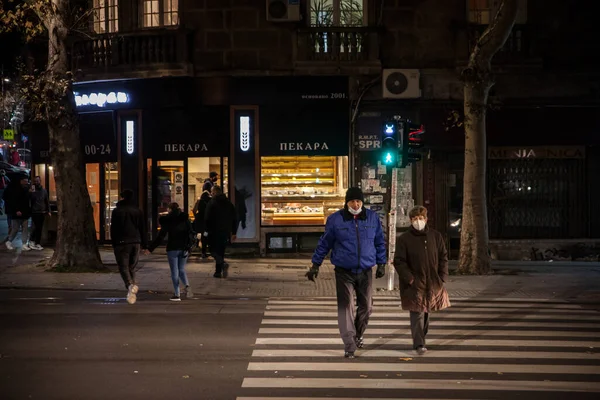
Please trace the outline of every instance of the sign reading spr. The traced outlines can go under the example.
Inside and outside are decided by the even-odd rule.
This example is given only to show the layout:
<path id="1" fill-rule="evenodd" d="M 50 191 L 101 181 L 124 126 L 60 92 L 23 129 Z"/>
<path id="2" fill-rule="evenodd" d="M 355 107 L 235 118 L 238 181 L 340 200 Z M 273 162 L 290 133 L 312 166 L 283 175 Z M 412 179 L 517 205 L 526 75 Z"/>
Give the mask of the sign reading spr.
<path id="1" fill-rule="evenodd" d="M 359 151 L 370 151 L 377 150 L 381 148 L 381 139 L 380 135 L 374 134 L 359 134 L 358 137 Z"/>

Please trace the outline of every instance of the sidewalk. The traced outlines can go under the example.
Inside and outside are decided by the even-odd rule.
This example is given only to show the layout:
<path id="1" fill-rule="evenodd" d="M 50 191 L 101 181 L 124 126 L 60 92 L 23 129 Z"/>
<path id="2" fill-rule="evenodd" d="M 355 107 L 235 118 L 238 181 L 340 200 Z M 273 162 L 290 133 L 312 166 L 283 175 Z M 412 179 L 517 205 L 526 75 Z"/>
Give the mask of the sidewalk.
<path id="1" fill-rule="evenodd" d="M 316 285 L 303 277 L 310 263 L 308 259 L 286 259 L 264 258 L 229 259 L 230 275 L 228 279 L 217 279 L 212 277 L 214 266 L 212 259 L 203 260 L 196 256 L 192 256 L 186 269 L 195 294 L 232 297 L 310 297 L 335 296 L 335 285 L 333 267 L 327 263 L 322 266 Z M 560 266 L 554 263 L 501 263 L 497 266 L 507 274 L 486 276 L 450 276 L 446 285 L 452 297 L 466 297 L 483 296 L 501 298 L 575 299 L 582 301 L 600 301 L 600 265 L 596 263 L 581 263 Z M 112 252 L 105 249 L 101 250 L 102 261 L 115 273 L 55 273 L 46 271 L 39 263 L 52 254 L 52 250 L 34 251 L 19 253 L 0 249 L 0 288 L 40 288 L 55 289 L 125 291 Z M 141 290 L 169 294 L 173 290 L 166 256 L 160 253 L 141 257 L 138 279 Z M 387 291 L 388 276 L 374 280 L 375 296 L 399 296 L 396 277 L 395 290 Z"/>

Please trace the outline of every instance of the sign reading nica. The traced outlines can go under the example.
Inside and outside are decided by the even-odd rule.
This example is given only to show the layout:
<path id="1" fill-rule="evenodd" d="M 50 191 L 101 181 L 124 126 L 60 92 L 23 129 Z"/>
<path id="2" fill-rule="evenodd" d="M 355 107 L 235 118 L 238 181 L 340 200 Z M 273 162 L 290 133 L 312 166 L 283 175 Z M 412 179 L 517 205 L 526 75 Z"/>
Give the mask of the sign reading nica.
<path id="1" fill-rule="evenodd" d="M 369 151 L 376 150 L 381 148 L 381 139 L 380 135 L 374 134 L 359 134 L 358 139 L 359 151 Z"/>

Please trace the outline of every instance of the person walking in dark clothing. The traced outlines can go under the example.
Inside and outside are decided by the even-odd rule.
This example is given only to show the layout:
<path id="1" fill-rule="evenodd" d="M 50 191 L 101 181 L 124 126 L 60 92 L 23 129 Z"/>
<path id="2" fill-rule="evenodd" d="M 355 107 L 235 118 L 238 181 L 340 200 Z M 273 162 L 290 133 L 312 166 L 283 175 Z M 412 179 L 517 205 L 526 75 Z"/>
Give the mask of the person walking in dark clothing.
<path id="1" fill-rule="evenodd" d="M 444 239 L 440 233 L 427 226 L 427 209 L 422 206 L 417 206 L 408 213 L 411 220 L 411 228 L 400 236 L 397 241 L 393 267 L 398 271 L 402 309 L 410 311 L 410 322 L 413 341 L 413 349 L 420 355 L 427 353 L 426 342 L 429 324 L 429 313 L 441 310 L 451 306 L 448 294 L 444 284 L 448 276 L 448 257 Z"/>
<path id="2" fill-rule="evenodd" d="M 202 189 L 203 192 L 206 191 L 210 193 L 212 189 L 216 184 L 217 183 L 219 178 L 219 174 L 218 173 L 213 171 L 214 172 L 210 172 L 209 177 L 204 182 Z"/>
<path id="3" fill-rule="evenodd" d="M 128 291 L 127 300 L 129 304 L 134 304 L 139 289 L 135 277 L 135 272 L 138 262 L 141 249 L 146 249 L 146 236 L 144 220 L 144 216 L 141 210 L 135 205 L 134 198 L 134 194 L 132 190 L 126 189 L 121 194 L 121 199 L 112 213 L 110 231 L 114 252 L 121 276 Z"/>
<path id="4" fill-rule="evenodd" d="M 46 215 L 50 216 L 50 208 L 48 192 L 41 186 L 41 178 L 37 175 L 34 182 L 33 190 L 31 194 L 32 216 L 32 231 L 29 238 L 29 247 L 34 250 L 43 250 L 43 247 L 40 245 L 43 228 Z"/>
<path id="5" fill-rule="evenodd" d="M 208 243 L 208 239 L 204 236 L 205 228 L 205 220 L 204 218 L 206 211 L 207 206 L 211 198 L 209 192 L 205 190 L 202 194 L 200 198 L 196 203 L 193 209 L 194 216 L 194 220 L 193 227 L 195 232 L 199 233 L 199 237 L 201 244 L 201 250 L 202 258 L 207 258 Z"/>
<path id="6" fill-rule="evenodd" d="M 312 281 L 318 276 L 319 269 L 325 257 L 331 250 L 331 262 L 335 268 L 337 301 L 338 309 L 338 325 L 345 349 L 344 356 L 348 358 L 354 358 L 354 354 L 357 348 L 362 348 L 364 343 L 363 338 L 372 310 L 372 268 L 377 264 L 376 279 L 384 276 L 387 259 L 385 241 L 382 227 L 378 215 L 373 211 L 363 208 L 363 194 L 360 188 L 349 188 L 346 194 L 344 208 L 328 217 L 324 233 L 321 237 L 312 258 L 312 266 L 305 276 Z M 357 305 L 353 302 L 356 294 Z"/>
<path id="7" fill-rule="evenodd" d="M 193 297 L 189 281 L 185 270 L 185 266 L 189 255 L 188 248 L 190 237 L 193 231 L 192 226 L 187 214 L 181 210 L 178 203 L 171 203 L 169 206 L 169 213 L 159 219 L 161 229 L 159 235 L 148 248 L 148 254 L 155 250 L 154 249 L 160 245 L 166 236 L 168 237 L 166 249 L 174 290 L 174 295 L 169 299 L 172 301 L 181 301 L 180 282 L 185 286 L 185 291 L 187 298 Z"/>
<path id="8" fill-rule="evenodd" d="M 212 189 L 212 198 L 206 207 L 205 222 L 206 234 L 210 244 L 211 253 L 215 260 L 215 272 L 213 276 L 216 278 L 227 278 L 229 265 L 224 260 L 227 243 L 236 239 L 237 225 L 235 208 L 229 199 L 223 193 L 221 188 L 215 185 Z"/>
<path id="9" fill-rule="evenodd" d="M 14 249 L 13 243 L 20 229 L 22 229 L 22 250 L 27 251 L 31 250 L 28 244 L 28 221 L 31 216 L 31 190 L 28 178 L 22 177 L 19 182 L 10 185 L 6 188 L 3 196 L 5 201 L 5 207 L 7 216 L 11 218 L 11 224 L 8 237 L 5 244 L 8 250 Z"/>

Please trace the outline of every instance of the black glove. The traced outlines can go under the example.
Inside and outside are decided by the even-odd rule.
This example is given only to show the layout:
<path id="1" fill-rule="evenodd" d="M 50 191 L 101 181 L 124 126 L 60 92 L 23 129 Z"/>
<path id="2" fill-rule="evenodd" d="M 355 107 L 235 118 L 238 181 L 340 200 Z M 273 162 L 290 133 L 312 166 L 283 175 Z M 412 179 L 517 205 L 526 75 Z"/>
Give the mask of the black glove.
<path id="1" fill-rule="evenodd" d="M 315 278 L 317 278 L 319 271 L 319 266 L 314 264 L 313 265 L 305 275 L 308 279 L 309 280 L 315 282 Z"/>
<path id="2" fill-rule="evenodd" d="M 379 264 L 377 267 L 376 274 L 376 278 L 380 278 L 384 276 L 385 275 L 385 271 L 386 265 L 384 264 Z"/>

